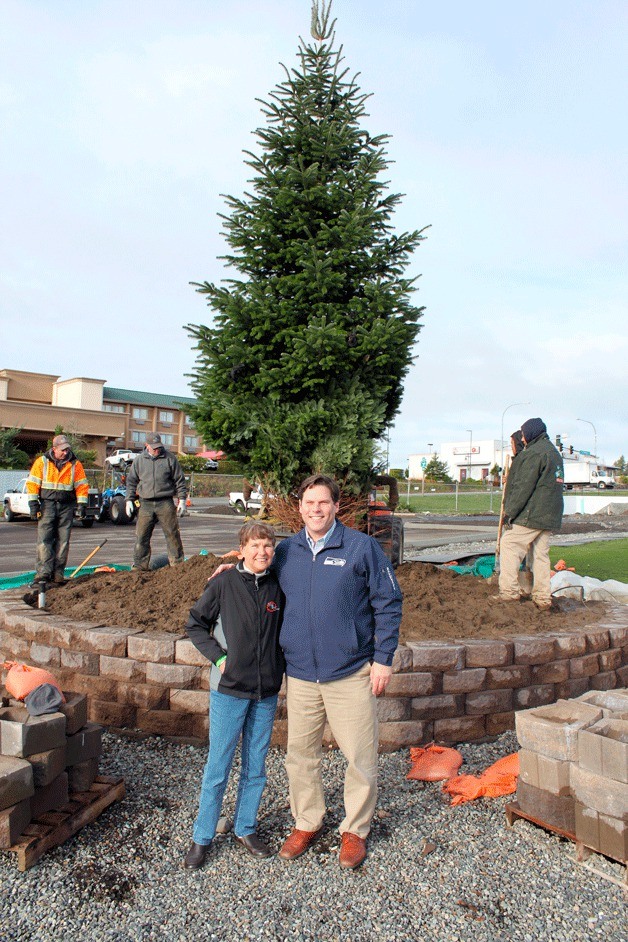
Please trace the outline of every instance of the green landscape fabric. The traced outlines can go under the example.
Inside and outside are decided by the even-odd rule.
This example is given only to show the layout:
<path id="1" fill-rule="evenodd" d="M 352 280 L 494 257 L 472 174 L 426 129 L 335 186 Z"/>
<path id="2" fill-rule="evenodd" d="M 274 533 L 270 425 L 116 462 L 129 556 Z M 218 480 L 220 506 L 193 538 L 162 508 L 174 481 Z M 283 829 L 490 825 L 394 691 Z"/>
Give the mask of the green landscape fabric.
<path id="1" fill-rule="evenodd" d="M 493 574 L 495 566 L 495 555 L 480 556 L 472 565 L 458 565 L 448 566 L 448 568 L 462 574 L 470 574 L 487 578 Z"/>
<path id="2" fill-rule="evenodd" d="M 30 571 L 8 578 L 0 578 L 0 591 L 21 586 L 32 582 L 36 575 L 35 571 Z M 105 564 L 117 571 L 130 571 L 131 566 L 127 565 L 111 564 Z M 103 565 L 99 566 L 85 567 L 79 573 L 78 578 L 83 575 L 87 575 L 92 573 Z M 69 578 L 74 571 L 76 567 L 65 568 L 64 577 Z"/>

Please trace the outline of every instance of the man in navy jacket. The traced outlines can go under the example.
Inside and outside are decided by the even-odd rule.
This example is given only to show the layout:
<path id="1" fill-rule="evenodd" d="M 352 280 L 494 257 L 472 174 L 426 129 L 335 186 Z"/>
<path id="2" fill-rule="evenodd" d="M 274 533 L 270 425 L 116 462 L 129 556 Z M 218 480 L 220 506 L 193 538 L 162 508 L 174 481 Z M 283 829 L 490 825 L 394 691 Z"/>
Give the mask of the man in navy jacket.
<path id="1" fill-rule="evenodd" d="M 366 855 L 366 842 L 376 803 L 378 734 L 375 697 L 383 693 L 390 680 L 401 618 L 402 596 L 391 565 L 374 539 L 336 521 L 340 493 L 337 483 L 324 475 L 314 475 L 303 482 L 299 491 L 299 506 L 305 528 L 278 545 L 274 564 L 286 602 L 280 641 L 286 660 L 288 723 L 287 767 L 290 789 L 290 804 L 296 825 L 278 854 L 289 861 L 300 856 L 315 842 L 322 829 L 325 807 L 321 776 L 322 741 L 326 721 L 347 761 L 344 794 L 346 815 L 339 828 L 342 835 L 340 866 L 353 869 L 361 864 Z"/>

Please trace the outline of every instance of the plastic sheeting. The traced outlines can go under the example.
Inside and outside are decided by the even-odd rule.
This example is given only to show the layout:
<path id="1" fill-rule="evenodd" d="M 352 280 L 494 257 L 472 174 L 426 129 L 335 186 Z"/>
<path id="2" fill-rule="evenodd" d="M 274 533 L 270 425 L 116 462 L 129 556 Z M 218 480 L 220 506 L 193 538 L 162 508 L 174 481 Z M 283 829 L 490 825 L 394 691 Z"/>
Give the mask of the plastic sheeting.
<path id="1" fill-rule="evenodd" d="M 569 571 L 562 571 L 555 574 L 551 579 L 551 592 L 558 597 L 565 597 L 588 601 L 610 601 L 628 605 L 628 584 L 614 580 L 601 581 L 592 577 L 582 576 Z"/>

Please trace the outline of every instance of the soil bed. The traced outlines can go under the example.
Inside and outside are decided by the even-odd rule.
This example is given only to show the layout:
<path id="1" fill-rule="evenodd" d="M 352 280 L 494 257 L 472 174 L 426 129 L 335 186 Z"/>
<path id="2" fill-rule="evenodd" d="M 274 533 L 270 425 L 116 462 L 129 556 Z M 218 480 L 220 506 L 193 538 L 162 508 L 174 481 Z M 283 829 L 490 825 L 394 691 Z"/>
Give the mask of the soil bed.
<path id="1" fill-rule="evenodd" d="M 504 637 L 520 634 L 553 633 L 577 629 L 600 618 L 607 608 L 603 603 L 582 603 L 567 599 L 556 600 L 550 612 L 539 612 L 531 601 L 507 603 L 492 599 L 497 587 L 480 577 L 459 574 L 427 563 L 413 562 L 398 566 L 397 576 L 404 595 L 404 613 L 401 628 L 400 642 L 410 641 Z M 136 571 L 92 574 L 47 591 L 46 607 L 51 613 L 101 625 L 140 628 L 147 632 L 181 633 L 191 607 L 204 591 L 207 579 L 222 560 L 212 555 L 193 557 L 177 567 L 167 567 L 148 573 Z M 35 593 L 28 593 L 24 600 L 33 605 L 37 602 Z"/>

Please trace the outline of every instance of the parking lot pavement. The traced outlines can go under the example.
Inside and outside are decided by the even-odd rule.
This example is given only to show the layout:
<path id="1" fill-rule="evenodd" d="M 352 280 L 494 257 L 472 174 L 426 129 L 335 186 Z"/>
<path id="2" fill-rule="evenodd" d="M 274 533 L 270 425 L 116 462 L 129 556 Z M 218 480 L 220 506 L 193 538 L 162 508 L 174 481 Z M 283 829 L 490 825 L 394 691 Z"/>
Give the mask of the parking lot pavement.
<path id="1" fill-rule="evenodd" d="M 238 531 L 245 520 L 241 516 L 225 513 L 211 513 L 212 505 L 207 504 L 205 510 L 200 501 L 193 504 L 192 512 L 180 520 L 184 549 L 187 556 L 194 555 L 203 549 L 219 555 L 238 547 Z M 96 523 L 89 530 L 78 525 L 73 526 L 68 566 L 77 567 L 91 551 L 105 540 L 105 544 L 88 565 L 132 564 L 135 529 L 133 525 L 115 526 L 108 522 Z M 405 522 L 405 547 L 409 551 L 458 543 L 495 539 L 497 526 L 489 520 L 479 524 L 472 518 L 467 522 L 459 518 L 450 523 L 447 518 L 435 520 L 418 517 L 406 517 Z M 19 519 L 9 523 L 3 518 L 0 523 L 0 575 L 7 576 L 33 570 L 35 565 L 36 524 L 28 519 Z M 156 527 L 151 544 L 153 555 L 166 553 L 166 545 L 161 529 Z"/>
<path id="2" fill-rule="evenodd" d="M 135 535 L 134 525 L 115 526 L 107 521 L 87 529 L 77 525 L 73 526 L 68 563 L 69 568 L 78 566 L 91 551 L 105 540 L 105 544 L 93 558 L 88 565 L 131 565 Z M 181 521 L 181 534 L 186 555 L 196 555 L 202 548 L 219 555 L 237 547 L 237 534 L 244 521 L 234 515 L 214 516 L 200 514 L 185 516 Z M 26 519 L 8 523 L 3 519 L 0 523 L 0 575 L 7 576 L 33 570 L 35 565 L 36 523 Z M 161 529 L 156 527 L 150 546 L 153 555 L 166 553 L 166 544 Z"/>

